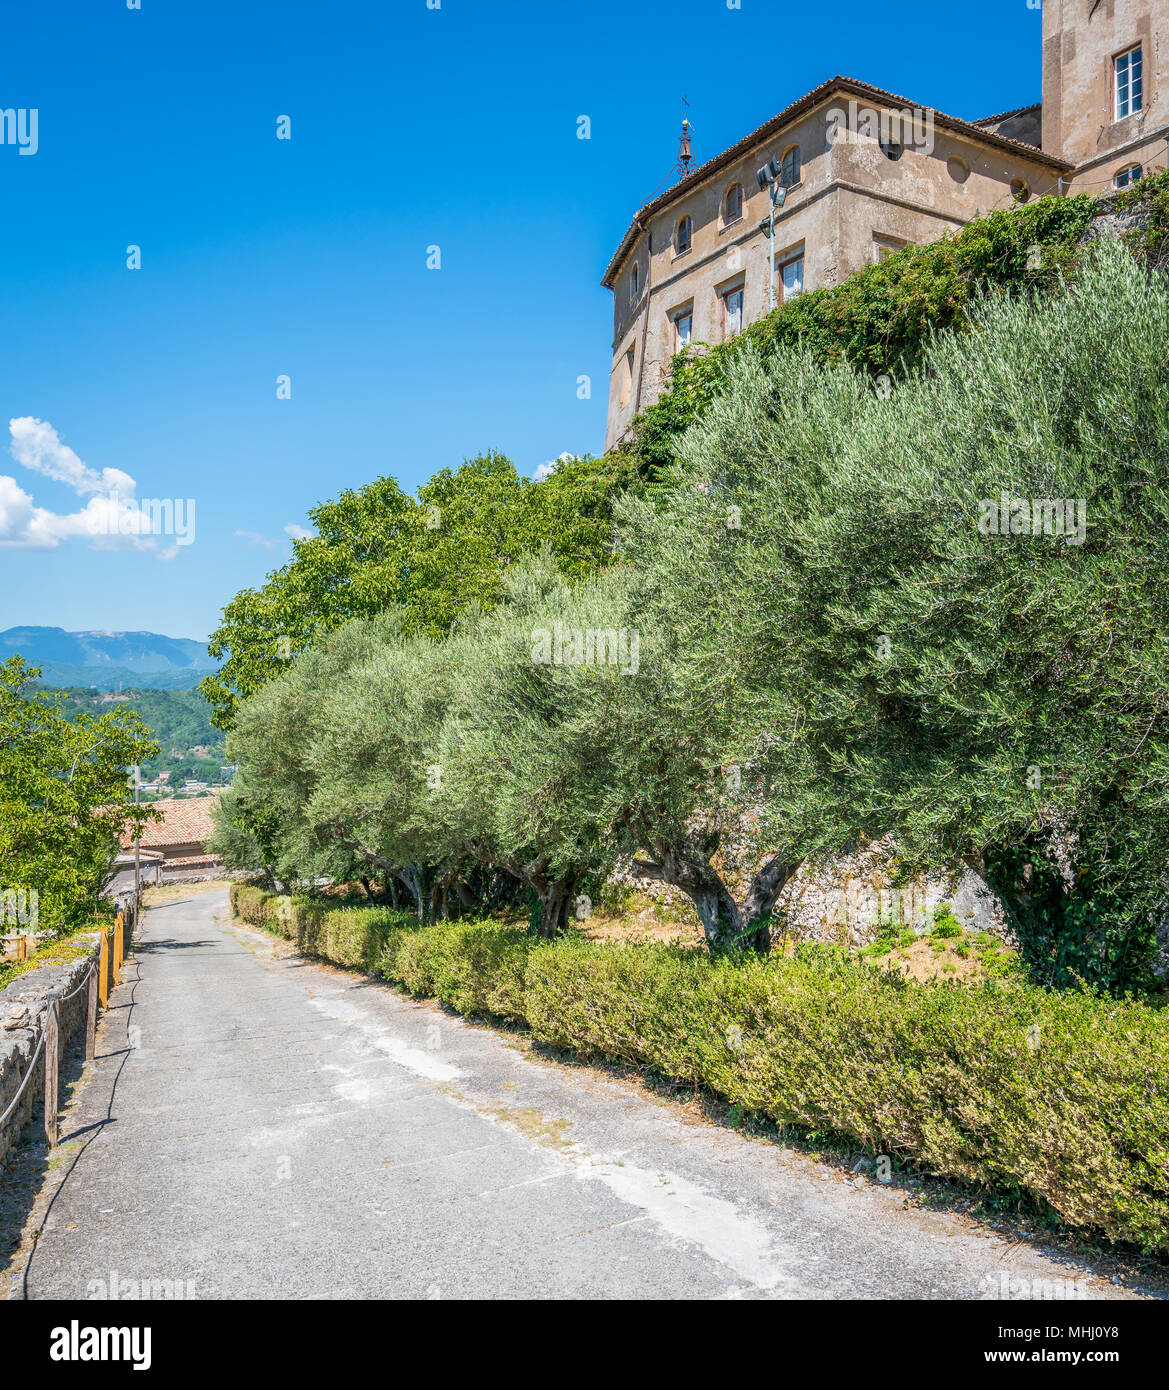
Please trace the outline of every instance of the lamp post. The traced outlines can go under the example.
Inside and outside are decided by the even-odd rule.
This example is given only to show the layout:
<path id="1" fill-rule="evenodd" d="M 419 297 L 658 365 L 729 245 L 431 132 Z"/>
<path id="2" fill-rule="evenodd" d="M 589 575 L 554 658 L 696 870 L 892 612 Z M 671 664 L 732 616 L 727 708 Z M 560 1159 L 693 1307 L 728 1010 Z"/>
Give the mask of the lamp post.
<path id="1" fill-rule="evenodd" d="M 764 230 L 769 240 L 769 311 L 774 310 L 776 298 L 775 277 L 775 256 L 774 223 L 776 209 L 784 206 L 786 199 L 786 190 L 779 181 L 781 174 L 781 165 L 773 155 L 767 163 L 758 169 L 756 175 L 759 188 L 769 191 L 769 216 L 760 223 L 760 230 Z"/>
<path id="2" fill-rule="evenodd" d="M 135 911 L 137 909 L 140 893 L 140 827 L 136 823 L 135 854 Z M 133 775 L 135 805 L 139 805 L 140 783 L 140 765 L 136 764 L 134 768 L 134 777 Z"/>

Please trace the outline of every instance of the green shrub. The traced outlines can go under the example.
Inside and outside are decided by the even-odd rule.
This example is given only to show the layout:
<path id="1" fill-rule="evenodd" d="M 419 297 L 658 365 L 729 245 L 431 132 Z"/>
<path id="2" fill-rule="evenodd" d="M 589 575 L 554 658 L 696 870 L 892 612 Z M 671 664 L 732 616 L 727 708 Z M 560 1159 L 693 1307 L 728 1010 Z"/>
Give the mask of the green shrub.
<path id="1" fill-rule="evenodd" d="M 859 964 L 842 949 L 798 950 L 791 956 L 728 958 L 675 947 L 590 942 L 574 933 L 554 942 L 539 941 L 519 928 L 488 921 L 419 928 L 406 914 L 374 909 L 339 909 L 298 901 L 291 912 L 272 896 L 236 884 L 231 893 L 237 914 L 262 926 L 304 921 L 307 947 L 343 964 L 377 946 L 374 972 L 418 995 L 437 998 L 466 1013 L 522 1020 L 542 1043 L 650 1069 L 717 1093 L 742 1111 L 813 1131 L 845 1134 L 864 1145 L 966 1182 L 1029 1191 L 1070 1224 L 1153 1251 L 1169 1252 L 1169 1029 L 1165 1014 L 1142 1002 L 1047 990 L 1012 977 L 968 986 L 949 981 L 920 982 Z"/>
<path id="2" fill-rule="evenodd" d="M 419 996 L 439 998 L 466 1015 L 499 1017 L 517 1021 L 525 1021 L 526 968 L 535 939 L 520 926 L 504 926 L 489 921 L 438 924 L 425 930 L 417 927 L 390 934 L 376 968 L 379 975 Z"/>
<path id="3" fill-rule="evenodd" d="M 940 903 L 934 910 L 931 936 L 941 939 L 958 939 L 964 935 L 964 929 L 948 903 Z"/>
<path id="4" fill-rule="evenodd" d="M 246 922 L 273 932 L 293 942 L 302 953 L 348 967 L 373 970 L 385 947 L 388 928 L 416 921 L 409 913 L 385 907 L 339 907 L 304 897 L 277 896 L 252 885 L 233 883 L 230 892 L 233 914 Z"/>
<path id="5" fill-rule="evenodd" d="M 642 474 L 652 478 L 673 462 L 678 438 L 720 392 L 732 362 L 751 347 L 767 356 L 784 347 L 801 346 L 823 365 L 847 361 L 876 374 L 902 375 L 916 364 L 937 331 L 966 328 L 967 308 L 980 292 L 1050 292 L 1058 286 L 1060 274 L 1075 266 L 1082 237 L 1098 207 L 1091 195 L 1041 198 L 1025 207 L 996 211 L 970 222 L 960 233 L 920 246 L 913 246 L 857 272 L 837 286 L 799 295 L 752 324 L 742 335 L 699 354 L 690 349 L 675 359 L 665 391 L 635 419 L 628 451 Z M 1144 184 L 1133 193 L 1133 203 L 1152 196 Z M 1039 265 L 1032 263 L 1032 247 L 1040 248 Z"/>

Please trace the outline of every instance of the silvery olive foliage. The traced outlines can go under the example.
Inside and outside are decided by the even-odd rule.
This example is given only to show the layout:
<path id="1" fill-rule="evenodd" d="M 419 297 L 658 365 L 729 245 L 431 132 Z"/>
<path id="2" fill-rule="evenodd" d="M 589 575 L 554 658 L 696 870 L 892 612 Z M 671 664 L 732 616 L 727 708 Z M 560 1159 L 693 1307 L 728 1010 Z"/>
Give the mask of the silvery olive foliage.
<path id="1" fill-rule="evenodd" d="M 641 590 L 694 672 L 695 718 L 723 721 L 761 813 L 761 843 L 794 859 L 828 855 L 858 838 L 893 832 L 904 872 L 970 861 L 1000 892 L 1038 975 L 1062 984 L 1078 977 L 1119 988 L 1139 979 L 1164 910 L 1166 706 L 1166 466 L 1169 462 L 1169 287 L 1114 242 L 1094 244 L 1065 292 L 1040 299 L 987 298 L 971 312 L 971 332 L 936 336 L 919 367 L 887 400 L 850 368 L 821 369 L 800 353 L 742 357 L 725 389 L 686 436 L 665 506 L 627 505 L 625 556 L 646 578 Z M 1083 534 L 979 529 L 988 500 L 1032 499 L 1035 518 L 1053 498 L 1073 501 Z M 729 504 L 739 509 L 740 527 L 722 525 Z"/>
<path id="2" fill-rule="evenodd" d="M 447 635 L 406 634 L 401 613 L 353 622 L 308 648 L 240 708 L 231 749 L 259 823 L 302 878 L 361 863 L 404 884 L 424 918 L 477 904 L 492 874 L 526 889 L 542 932 L 563 930 L 581 885 L 629 855 L 640 878 L 669 882 L 689 893 L 712 946 L 767 949 L 776 897 L 799 866 L 892 833 L 903 873 L 969 862 L 997 888 L 1040 978 L 1124 987 L 1141 979 L 1163 911 L 1166 846 L 1166 466 L 1169 461 L 1169 289 L 1118 243 L 1086 247 L 1074 277 L 1056 293 L 983 297 L 968 310 L 968 331 L 939 333 L 892 392 L 879 392 L 864 369 L 823 363 L 799 347 L 741 352 L 654 488 L 619 502 L 611 565 L 573 582 L 545 555 L 511 567 L 491 612 L 468 604 Z M 724 852 L 732 832 L 749 850 L 733 873 Z M 612 649 L 572 636 L 610 633 Z"/>

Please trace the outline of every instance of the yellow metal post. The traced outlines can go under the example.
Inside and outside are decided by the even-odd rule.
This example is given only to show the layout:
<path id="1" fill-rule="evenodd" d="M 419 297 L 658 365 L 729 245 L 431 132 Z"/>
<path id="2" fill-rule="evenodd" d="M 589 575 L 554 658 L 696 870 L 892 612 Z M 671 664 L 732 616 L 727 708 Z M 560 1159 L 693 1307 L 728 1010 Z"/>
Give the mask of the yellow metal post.
<path id="1" fill-rule="evenodd" d="M 99 1003 L 103 1010 L 107 1007 L 109 995 L 109 935 L 103 926 L 100 938 L 100 947 L 98 977 L 99 983 Z"/>

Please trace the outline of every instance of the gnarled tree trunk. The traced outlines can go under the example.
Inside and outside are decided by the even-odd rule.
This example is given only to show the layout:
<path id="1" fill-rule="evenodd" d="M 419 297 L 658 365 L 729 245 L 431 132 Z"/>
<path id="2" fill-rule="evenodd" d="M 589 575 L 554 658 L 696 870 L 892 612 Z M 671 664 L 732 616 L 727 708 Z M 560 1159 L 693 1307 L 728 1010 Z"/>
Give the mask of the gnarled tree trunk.
<path id="1" fill-rule="evenodd" d="M 537 894 L 540 910 L 540 919 L 536 929 L 541 938 L 551 939 L 563 933 L 570 921 L 577 882 L 576 877 L 543 881 L 542 886 L 532 885 Z"/>
<path id="2" fill-rule="evenodd" d="M 635 876 L 645 880 L 663 882 L 682 889 L 693 901 L 711 951 L 749 948 L 763 955 L 770 951 L 770 916 L 780 892 L 800 866 L 779 856 L 772 857 L 755 874 L 741 903 L 737 901 L 720 875 L 709 862 L 709 856 L 718 845 L 716 839 L 707 842 L 659 847 L 656 860 L 633 860 L 632 869 Z"/>

